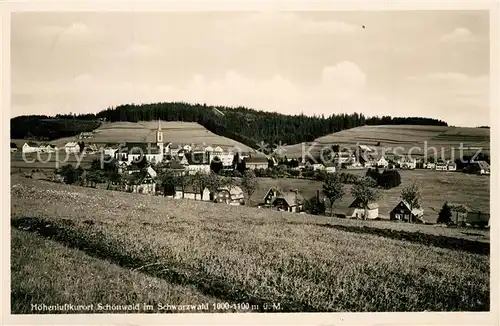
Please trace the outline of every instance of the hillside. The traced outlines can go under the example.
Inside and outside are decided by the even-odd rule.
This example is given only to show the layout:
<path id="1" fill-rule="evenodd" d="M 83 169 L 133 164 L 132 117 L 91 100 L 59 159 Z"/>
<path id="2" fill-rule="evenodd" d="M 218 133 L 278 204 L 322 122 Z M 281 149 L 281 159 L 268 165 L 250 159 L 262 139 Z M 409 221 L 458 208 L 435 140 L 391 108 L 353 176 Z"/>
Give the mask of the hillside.
<path id="1" fill-rule="evenodd" d="M 362 114 L 357 113 L 347 114 L 334 114 L 324 116 L 289 115 L 240 107 L 231 107 L 211 106 L 178 102 L 164 102 L 158 103 L 135 105 L 126 104 L 104 110 L 96 114 L 59 114 L 54 117 L 42 116 L 21 116 L 11 119 L 11 139 L 17 139 L 52 140 L 67 137 L 76 136 L 79 132 L 95 130 L 103 121 L 112 122 L 131 122 L 163 120 L 168 121 L 194 122 L 199 124 L 215 134 L 232 139 L 253 148 L 263 147 L 259 144 L 270 144 L 264 151 L 269 153 L 275 148 L 276 144 L 291 144 L 314 140 L 316 138 L 334 132 L 365 125 L 395 124 L 402 125 L 426 125 L 447 126 L 446 122 L 430 118 L 412 117 L 366 117 Z"/>
<path id="2" fill-rule="evenodd" d="M 322 148 L 336 144 L 354 149 L 357 144 L 367 145 L 381 153 L 384 147 L 387 153 L 393 153 L 394 148 L 402 147 L 396 151 L 401 154 L 407 153 L 412 147 L 419 148 L 412 150 L 412 154 L 417 157 L 424 154 L 424 148 L 436 147 L 439 157 L 441 153 L 442 148 L 446 157 L 450 157 L 452 148 L 455 148 L 455 157 L 458 157 L 460 143 L 464 148 L 473 147 L 475 148 L 480 147 L 485 154 L 489 154 L 490 148 L 490 130 L 486 128 L 465 128 L 459 127 L 437 126 L 395 125 L 380 125 L 376 126 L 363 126 L 345 130 L 320 137 L 311 142 L 305 143 L 306 150 L 311 146 L 310 154 L 317 156 Z M 284 155 L 291 157 L 301 157 L 303 144 L 285 146 Z M 464 151 L 464 153 L 475 153 L 475 150 Z"/>
<path id="3" fill-rule="evenodd" d="M 225 148 L 230 148 L 235 147 L 239 148 L 244 152 L 254 153 L 253 149 L 232 139 L 214 134 L 197 123 L 191 122 L 183 122 L 161 121 L 161 126 L 163 133 L 164 141 L 183 144 L 192 144 L 201 145 L 205 144 Z M 156 143 L 156 132 L 158 125 L 158 121 L 141 121 L 139 122 L 122 122 L 104 123 L 94 131 L 94 137 L 82 140 L 86 143 L 104 144 L 109 143 L 134 142 L 145 142 Z M 70 141 L 75 141 L 76 137 L 66 137 L 53 140 L 49 142 L 60 147 Z M 17 139 L 12 141 L 20 147 L 25 141 Z"/>
<path id="4" fill-rule="evenodd" d="M 61 259 L 60 247 L 41 252 L 48 260 L 45 265 L 55 267 L 42 276 L 30 281 L 30 288 L 23 285 L 37 263 L 17 257 L 37 242 L 34 238 L 23 240 L 18 232 L 14 232 L 15 248 L 13 255 L 12 288 L 21 291 L 13 299 L 13 306 L 20 310 L 44 297 L 44 293 L 70 302 L 99 297 L 103 285 L 106 293 L 124 291 L 123 285 L 110 282 L 104 284 L 97 276 L 94 281 L 77 272 L 86 269 L 80 264 L 89 263 L 88 270 L 104 269 L 98 275 L 116 275 L 120 273 L 130 279 L 139 276 L 125 271 L 139 271 L 143 275 L 186 287 L 186 303 L 204 295 L 221 302 L 241 303 L 248 302 L 260 312 L 274 302 L 280 304 L 279 311 L 325 312 L 346 311 L 489 311 L 489 245 L 485 243 L 459 238 L 377 227 L 377 222 L 343 224 L 342 220 L 253 208 L 140 195 L 55 184 L 13 177 L 12 182 L 11 226 L 60 243 L 65 246 L 120 267 L 120 269 L 94 261 L 70 259 L 78 255 L 68 253 L 67 261 L 76 264 L 71 270 L 56 262 Z M 82 292 L 64 292 L 64 284 L 75 284 L 83 279 L 89 282 Z M 131 296 L 124 298 L 124 304 L 144 297 L 143 289 L 130 285 Z M 168 293 L 161 299 L 154 292 L 147 303 L 154 304 L 159 300 L 167 301 Z M 176 304 L 182 299 L 173 297 L 171 304 Z M 183 291 L 164 284 L 174 292 Z"/>

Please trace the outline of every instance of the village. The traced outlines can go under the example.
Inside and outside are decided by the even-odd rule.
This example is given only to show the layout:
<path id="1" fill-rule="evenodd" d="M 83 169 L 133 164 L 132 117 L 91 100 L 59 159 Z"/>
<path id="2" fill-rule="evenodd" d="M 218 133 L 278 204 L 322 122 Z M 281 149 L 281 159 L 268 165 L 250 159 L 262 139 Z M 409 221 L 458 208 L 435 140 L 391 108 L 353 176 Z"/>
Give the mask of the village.
<path id="1" fill-rule="evenodd" d="M 186 199 L 224 203 L 231 205 L 250 205 L 249 199 L 255 189 L 248 189 L 249 185 L 243 186 L 239 180 L 247 178 L 246 182 L 256 183 L 258 177 L 310 179 L 327 182 L 328 175 L 349 175 L 341 182 L 354 184 L 358 179 L 340 170 L 350 171 L 368 169 L 367 175 L 375 173 L 375 178 L 387 174 L 390 179 L 397 169 L 404 170 L 425 169 L 435 171 L 463 172 L 481 175 L 490 175 L 490 165 L 484 161 L 470 161 L 461 169 L 457 171 L 457 164 L 450 159 L 426 160 L 392 155 L 378 155 L 368 146 L 359 144 L 354 151 L 338 150 L 330 152 L 326 162 L 307 159 L 279 157 L 258 152 L 252 153 L 239 152 L 236 148 L 217 146 L 173 143 L 164 140 L 160 121 L 158 121 L 155 144 L 136 142 L 126 142 L 119 144 L 91 144 L 92 132 L 78 134 L 75 141 L 67 142 L 63 148 L 58 148 L 54 145 L 25 142 L 21 149 L 23 154 L 44 153 L 48 154 L 63 151 L 67 154 L 98 156 L 102 171 L 106 163 L 113 163 L 120 177 L 111 177 L 106 188 L 149 195 L 161 195 L 175 199 Z M 375 199 L 368 201 L 355 197 L 346 211 L 332 213 L 333 202 L 318 189 L 315 198 L 306 198 L 298 188 L 283 189 L 274 186 L 269 188 L 263 198 L 252 200 L 253 206 L 298 213 L 317 211 L 323 214 L 360 219 L 380 220 L 378 204 Z M 489 225 L 489 213 L 472 210 L 465 205 L 454 203 L 446 204 L 442 207 L 449 212 L 448 222 L 457 225 Z M 425 223 L 424 212 L 419 204 L 410 203 L 404 197 L 390 212 L 390 220 Z M 83 180 L 79 183 L 94 186 L 105 182 L 103 174 L 95 173 L 97 162 L 91 171 L 83 170 L 76 179 Z M 59 169 L 56 177 L 47 178 L 44 172 L 40 178 L 66 182 L 63 173 L 64 169 Z M 399 181 L 392 185 L 382 185 L 385 189 L 399 185 Z M 66 173 L 76 173 L 77 169 L 65 169 Z M 11 152 L 16 152 L 18 147 L 11 145 Z M 165 175 L 169 175 L 172 180 L 166 182 Z M 322 208 L 311 208 L 312 204 Z M 253 183 L 250 188 L 257 186 Z"/>

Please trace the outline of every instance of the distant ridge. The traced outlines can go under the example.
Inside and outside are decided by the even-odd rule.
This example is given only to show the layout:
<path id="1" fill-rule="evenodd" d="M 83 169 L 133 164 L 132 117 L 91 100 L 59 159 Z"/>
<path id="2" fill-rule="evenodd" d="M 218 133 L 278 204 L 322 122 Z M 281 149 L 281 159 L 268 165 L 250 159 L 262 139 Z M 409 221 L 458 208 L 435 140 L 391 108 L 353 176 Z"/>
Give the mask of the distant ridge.
<path id="1" fill-rule="evenodd" d="M 319 137 L 344 130 L 366 125 L 395 125 L 393 124 L 447 126 L 446 122 L 434 119 L 419 117 L 366 117 L 362 114 L 357 113 L 347 114 L 334 114 L 327 116 L 286 115 L 273 112 L 260 111 L 241 107 L 208 106 L 204 104 L 191 104 L 180 102 L 167 102 L 139 105 L 127 104 L 107 109 L 95 114 L 43 116 L 22 116 L 11 119 L 11 138 L 20 139 L 24 138 L 43 137 L 50 140 L 64 137 L 73 136 L 81 132 L 94 130 L 104 121 L 110 122 L 127 121 L 132 122 L 158 120 L 171 121 L 196 122 L 213 133 L 239 142 L 255 149 L 262 149 L 261 144 L 293 144 L 312 141 Z"/>

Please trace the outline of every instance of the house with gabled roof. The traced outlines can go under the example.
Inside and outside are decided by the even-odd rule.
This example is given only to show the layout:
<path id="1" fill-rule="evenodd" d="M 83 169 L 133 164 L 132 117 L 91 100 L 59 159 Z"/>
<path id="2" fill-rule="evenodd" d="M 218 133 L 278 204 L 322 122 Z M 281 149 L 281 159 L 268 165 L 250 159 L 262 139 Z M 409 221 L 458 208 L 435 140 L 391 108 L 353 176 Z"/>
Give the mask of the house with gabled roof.
<path id="1" fill-rule="evenodd" d="M 26 142 L 25 142 L 22 147 L 22 152 L 25 153 L 31 153 L 38 152 L 40 151 L 40 147 L 37 143 L 30 141 Z"/>
<path id="2" fill-rule="evenodd" d="M 231 205 L 244 205 L 245 201 L 244 200 L 244 195 L 243 190 L 238 186 L 235 185 L 231 186 L 224 186 L 218 189 L 214 197 L 214 201 L 220 203 L 225 203 Z"/>
<path id="3" fill-rule="evenodd" d="M 305 201 L 304 198 L 297 189 L 290 189 L 286 191 L 280 189 L 276 187 L 271 187 L 268 191 L 264 197 L 264 202 L 262 205 L 265 207 L 271 207 L 281 211 L 295 212 L 299 212 L 303 210 L 303 206 Z"/>
<path id="4" fill-rule="evenodd" d="M 379 216 L 379 207 L 378 203 L 374 202 L 369 203 L 365 211 L 365 209 L 362 202 L 359 198 L 355 198 L 353 202 L 349 206 L 348 210 L 345 217 L 351 218 L 364 219 L 377 219 Z M 365 217 L 366 214 L 366 218 Z"/>
<path id="5" fill-rule="evenodd" d="M 76 142 L 67 142 L 64 147 L 67 154 L 68 153 L 79 153 L 81 149 L 79 144 Z"/>

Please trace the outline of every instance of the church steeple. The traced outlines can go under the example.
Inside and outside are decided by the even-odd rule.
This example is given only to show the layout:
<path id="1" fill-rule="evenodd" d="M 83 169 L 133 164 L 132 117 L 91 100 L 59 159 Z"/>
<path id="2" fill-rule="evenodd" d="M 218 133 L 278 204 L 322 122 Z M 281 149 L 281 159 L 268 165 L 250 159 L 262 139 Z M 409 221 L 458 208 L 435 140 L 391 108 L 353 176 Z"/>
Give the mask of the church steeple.
<path id="1" fill-rule="evenodd" d="M 161 126 L 160 119 L 158 119 L 158 128 L 156 132 L 156 139 L 157 145 L 159 148 L 162 154 L 163 154 L 163 145 L 164 141 L 163 137 L 163 133 L 161 129 Z"/>

